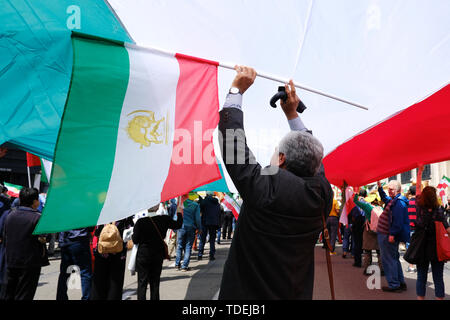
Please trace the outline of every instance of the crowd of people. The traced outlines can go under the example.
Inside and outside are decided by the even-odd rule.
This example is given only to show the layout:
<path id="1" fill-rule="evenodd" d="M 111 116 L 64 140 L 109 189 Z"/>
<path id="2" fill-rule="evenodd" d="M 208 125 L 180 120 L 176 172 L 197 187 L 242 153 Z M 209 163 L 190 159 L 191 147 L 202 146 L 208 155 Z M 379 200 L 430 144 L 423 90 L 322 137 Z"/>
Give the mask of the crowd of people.
<path id="1" fill-rule="evenodd" d="M 60 270 L 56 293 L 56 300 L 68 300 L 68 279 L 74 271 L 80 273 L 82 300 L 121 300 L 126 269 L 127 252 L 135 246 L 137 250 L 133 271 L 137 272 L 137 300 L 145 300 L 148 284 L 150 288 L 150 300 L 159 300 L 159 286 L 164 258 L 175 258 L 174 268 L 183 272 L 188 270 L 193 247 L 198 250 L 198 260 L 202 260 L 206 241 L 210 241 L 209 260 L 215 260 L 215 243 L 220 244 L 220 234 L 226 239 L 231 239 L 231 228 L 225 218 L 233 213 L 219 201 L 219 197 L 210 192 L 203 198 L 194 193 L 186 194 L 178 199 L 179 205 L 175 199 L 156 205 L 143 214 L 137 214 L 124 219 L 107 224 L 65 231 L 57 234 L 39 235 L 32 234 L 39 220 L 45 199 L 36 188 L 22 188 L 18 198 L 14 199 L 7 195 L 7 188 L 0 185 L 1 190 L 0 197 L 0 300 L 32 300 L 37 288 L 42 267 L 49 265 L 49 256 L 54 255 L 56 243 L 60 251 Z M 171 246 L 170 252 L 167 243 Z M 216 241 L 217 232 L 219 236 Z"/>
<path id="2" fill-rule="evenodd" d="M 335 214 L 329 214 L 328 225 L 333 250 L 330 254 L 335 255 L 334 249 L 336 241 L 342 242 L 342 258 L 347 258 L 350 254 L 354 260 L 353 267 L 362 268 L 364 275 L 371 275 L 369 268 L 372 264 L 373 250 L 377 256 L 377 264 L 380 269 L 380 275 L 385 276 L 388 286 L 382 286 L 382 291 L 393 292 L 402 292 L 407 290 L 403 272 L 417 273 L 416 292 L 418 300 L 424 299 L 426 291 L 427 276 L 430 263 L 435 289 L 436 299 L 443 299 L 445 295 L 443 275 L 445 261 L 439 261 L 437 254 L 435 221 L 441 221 L 448 234 L 450 231 L 450 195 L 447 199 L 447 203 L 443 203 L 435 187 L 426 186 L 416 198 L 416 186 L 412 185 L 404 196 L 401 191 L 401 184 L 395 180 L 390 180 L 387 186 L 387 195 L 380 182 L 376 183 L 379 190 L 368 195 L 366 189 L 362 188 L 356 192 L 349 186 L 345 192 L 346 200 L 343 204 L 336 203 L 339 209 L 333 208 L 332 212 L 343 212 L 343 206 L 347 205 L 348 213 L 347 217 L 348 222 L 337 227 L 335 221 Z M 411 236 L 417 231 L 422 231 L 426 233 L 424 249 L 420 254 L 421 262 L 416 265 L 410 263 L 404 271 L 400 262 L 400 251 L 404 252 L 410 248 Z"/>

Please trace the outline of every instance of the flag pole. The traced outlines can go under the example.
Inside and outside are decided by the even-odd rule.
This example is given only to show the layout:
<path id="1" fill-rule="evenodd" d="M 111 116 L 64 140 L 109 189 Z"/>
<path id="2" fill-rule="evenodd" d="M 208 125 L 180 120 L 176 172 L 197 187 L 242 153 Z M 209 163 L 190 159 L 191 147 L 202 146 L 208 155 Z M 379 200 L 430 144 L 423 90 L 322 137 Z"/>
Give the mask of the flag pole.
<path id="1" fill-rule="evenodd" d="M 30 167 L 27 166 L 28 180 L 29 188 L 31 188 L 31 182 L 30 171 Z"/>
<path id="2" fill-rule="evenodd" d="M 294 82 L 294 86 L 298 88 L 336 100 L 368 111 L 368 108 L 360 104 L 343 99 L 331 94 L 325 93 L 316 89 L 311 88 Z M 156 52 L 160 54 L 172 56 L 176 56 L 178 54 L 166 50 L 154 47 L 144 46 L 139 46 L 134 44 L 126 43 L 124 45 L 127 47 L 145 51 Z M 288 78 L 287 80 L 280 77 L 262 72 L 256 71 L 258 76 L 270 80 L 278 82 L 285 84 L 289 82 Z M 219 61 L 218 66 L 228 69 L 234 70 L 234 65 L 227 63 L 220 63 Z M 191 57 L 194 60 L 204 60 L 202 61 L 213 63 L 213 61 L 206 60 L 201 58 Z M 190 56 L 182 55 L 185 58 L 190 58 Z"/>
<path id="3" fill-rule="evenodd" d="M 315 89 L 301 85 L 295 82 L 294 81 L 294 86 L 301 89 L 317 94 L 336 100 L 347 104 L 352 105 L 365 110 L 368 110 L 368 108 L 362 105 L 346 100 L 330 94 L 325 93 Z M 284 79 L 280 77 L 264 73 L 256 71 L 257 72 L 257 76 L 267 79 L 285 84 L 289 82 L 289 80 L 288 79 Z M 223 63 L 219 63 L 219 66 L 225 68 L 234 70 L 234 66 L 227 64 Z"/>

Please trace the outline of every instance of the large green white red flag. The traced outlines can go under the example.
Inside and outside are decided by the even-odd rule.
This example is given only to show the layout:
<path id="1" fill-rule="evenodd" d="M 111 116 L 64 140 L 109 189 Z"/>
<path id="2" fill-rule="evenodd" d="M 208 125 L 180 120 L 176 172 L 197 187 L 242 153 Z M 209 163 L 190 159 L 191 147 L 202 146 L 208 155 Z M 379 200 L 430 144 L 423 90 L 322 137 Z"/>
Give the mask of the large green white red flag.
<path id="1" fill-rule="evenodd" d="M 177 54 L 163 54 L 137 46 L 77 36 L 73 36 L 74 64 L 71 83 L 56 148 L 46 207 L 34 233 L 49 233 L 107 223 L 127 217 L 161 202 L 187 192 L 221 177 L 215 158 L 212 135 L 218 123 L 217 63 Z"/>

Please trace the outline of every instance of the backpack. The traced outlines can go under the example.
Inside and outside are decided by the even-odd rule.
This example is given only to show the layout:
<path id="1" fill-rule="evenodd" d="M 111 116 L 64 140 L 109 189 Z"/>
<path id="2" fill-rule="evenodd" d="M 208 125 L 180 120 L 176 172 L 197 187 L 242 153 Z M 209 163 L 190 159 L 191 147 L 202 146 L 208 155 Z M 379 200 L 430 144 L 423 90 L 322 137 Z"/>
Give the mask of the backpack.
<path id="1" fill-rule="evenodd" d="M 371 214 L 369 226 L 370 230 L 376 232 L 379 218 L 383 212 L 383 209 L 380 207 L 374 207 L 371 212 Z"/>
<path id="2" fill-rule="evenodd" d="M 119 231 L 117 227 L 113 222 L 104 226 L 99 236 L 97 249 L 100 254 L 117 253 L 121 252 L 123 249 L 123 241 L 120 235 Z"/>

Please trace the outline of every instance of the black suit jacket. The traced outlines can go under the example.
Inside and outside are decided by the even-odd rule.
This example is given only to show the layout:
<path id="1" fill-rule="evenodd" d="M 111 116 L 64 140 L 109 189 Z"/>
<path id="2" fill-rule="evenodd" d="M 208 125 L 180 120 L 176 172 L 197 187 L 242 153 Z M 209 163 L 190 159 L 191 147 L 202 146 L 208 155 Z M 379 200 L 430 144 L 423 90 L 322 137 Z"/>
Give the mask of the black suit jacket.
<path id="1" fill-rule="evenodd" d="M 226 108 L 220 112 L 219 129 L 221 133 L 219 137 L 221 149 L 226 168 L 243 200 L 242 206 L 227 260 L 225 264 L 219 299 L 256 299 L 260 300 L 275 299 L 312 299 L 314 276 L 314 248 L 319 235 L 323 228 L 322 213 L 327 218 L 331 209 L 333 195 L 331 187 L 324 174 L 323 167 L 315 177 L 300 177 L 284 169 L 279 169 L 276 173 L 267 175 L 261 174 L 262 171 L 273 170 L 273 167 L 262 168 L 255 160 L 245 141 L 245 134 L 243 130 L 243 112 L 235 108 Z M 245 152 L 245 162 L 227 163 L 227 152 L 232 152 L 236 155 L 237 151 Z M 235 135 L 228 129 L 240 129 L 240 133 Z"/>

